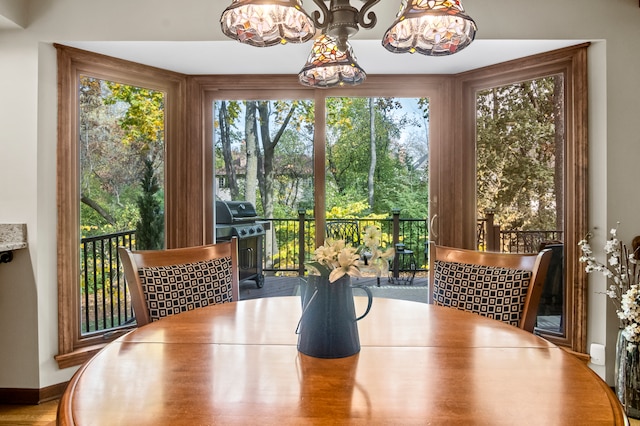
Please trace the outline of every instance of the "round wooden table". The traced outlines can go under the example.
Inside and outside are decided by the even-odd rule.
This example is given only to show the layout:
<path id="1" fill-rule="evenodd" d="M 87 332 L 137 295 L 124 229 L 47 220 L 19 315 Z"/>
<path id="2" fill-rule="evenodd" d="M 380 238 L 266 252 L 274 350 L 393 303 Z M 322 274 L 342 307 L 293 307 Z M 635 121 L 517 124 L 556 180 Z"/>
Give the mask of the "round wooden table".
<path id="1" fill-rule="evenodd" d="M 624 425 L 623 410 L 612 391 L 586 364 L 547 341 L 511 326 L 461 311 L 414 302 L 376 298 L 370 314 L 358 323 L 362 350 L 355 356 L 339 359 L 317 359 L 300 354 L 296 349 L 297 337 L 294 332 L 301 313 L 299 297 L 277 297 L 217 305 L 162 319 L 129 333 L 111 343 L 76 372 L 59 404 L 58 423 L 64 425 L 102 425 L 319 424 L 399 424 L 574 425 Z M 362 313 L 367 300 L 356 296 L 356 309 Z"/>

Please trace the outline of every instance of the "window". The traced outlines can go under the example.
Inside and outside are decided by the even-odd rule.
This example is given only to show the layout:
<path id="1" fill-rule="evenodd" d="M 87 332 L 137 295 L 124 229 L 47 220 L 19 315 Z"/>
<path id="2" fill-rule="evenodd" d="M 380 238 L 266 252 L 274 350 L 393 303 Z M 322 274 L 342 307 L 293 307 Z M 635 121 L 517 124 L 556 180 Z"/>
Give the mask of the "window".
<path id="1" fill-rule="evenodd" d="M 350 140 L 370 132 L 370 119 L 365 119 L 366 123 L 351 123 L 340 128 L 341 121 L 333 116 L 339 110 L 344 111 L 349 108 L 360 109 L 358 116 L 368 117 L 370 106 L 374 106 L 378 134 L 377 138 L 380 165 L 387 167 L 405 167 L 396 173 L 386 172 L 398 179 L 403 179 L 404 193 L 389 179 L 379 183 L 379 187 L 387 185 L 385 194 L 376 194 L 380 210 L 388 207 L 383 200 L 395 198 L 412 201 L 411 212 L 427 213 L 427 197 L 428 149 L 427 134 L 437 128 L 442 115 L 436 112 L 429 117 L 432 127 L 427 126 L 425 114 L 442 102 L 440 95 L 445 79 L 427 76 L 370 78 L 365 86 L 327 90 L 314 90 L 302 88 L 292 77 L 269 77 L 269 81 L 256 88 L 264 78 L 249 76 L 240 77 L 234 76 L 233 80 L 223 77 L 197 77 L 208 109 L 204 113 L 204 117 L 212 117 L 215 122 L 213 134 L 217 156 L 215 170 L 227 179 L 235 175 L 237 196 L 250 199 L 261 210 L 260 199 L 252 195 L 247 196 L 244 175 L 234 173 L 236 168 L 230 167 L 232 155 L 228 152 L 229 161 L 224 160 L 222 135 L 226 134 L 236 138 L 239 150 L 247 149 L 251 138 L 247 137 L 244 118 L 249 104 L 254 101 L 276 114 L 279 107 L 285 113 L 293 104 L 305 112 L 304 122 L 293 124 L 293 119 L 288 127 L 296 126 L 295 143 L 301 144 L 299 148 L 295 147 L 285 131 L 280 149 L 296 149 L 296 152 L 283 151 L 283 161 L 294 158 L 299 153 L 302 157 L 294 162 L 303 168 L 290 167 L 286 169 L 297 176 L 307 174 L 311 165 L 313 176 L 313 191 L 298 187 L 297 197 L 281 201 L 281 205 L 294 213 L 300 207 L 315 208 L 315 234 L 310 241 L 323 241 L 328 206 L 326 202 L 328 196 L 353 201 L 357 198 L 352 192 L 359 187 L 365 193 L 364 204 L 369 202 L 366 196 L 368 165 L 362 174 L 343 177 L 350 183 L 349 188 L 340 188 L 338 168 L 346 166 L 331 164 L 331 152 L 339 132 L 351 132 Z M 225 119 L 219 113 L 237 106 L 240 113 L 236 119 L 237 129 L 223 130 Z M 230 188 L 223 188 L 217 196 L 223 199 L 233 198 Z M 370 141 L 359 153 L 365 157 L 370 150 Z M 405 164 L 404 158 L 417 158 L 412 164 Z M 358 160 L 354 158 L 349 172 L 353 172 Z M 276 192 L 283 194 L 292 193 L 284 189 Z M 260 212 L 269 216 L 273 209 Z M 276 250 L 272 244 L 267 244 L 268 250 Z M 420 254 L 424 251 L 424 242 L 421 242 Z M 245 87 L 256 87 L 248 93 Z M 313 164 L 305 165 L 312 156 Z M 412 144 L 402 139 L 412 139 Z M 418 192 L 422 197 L 413 197 Z M 205 135 L 212 134 L 205 130 Z"/>
<path id="2" fill-rule="evenodd" d="M 153 241 L 153 247 L 164 247 L 164 224 L 161 217 L 164 171 L 165 133 L 168 144 L 175 145 L 175 118 L 165 125 L 165 107 L 176 115 L 179 111 L 174 105 L 181 76 L 129 64 L 124 68 L 124 62 L 56 45 L 58 51 L 59 86 L 58 185 L 58 229 L 59 251 L 58 255 L 59 317 L 59 366 L 65 367 L 82 362 L 106 342 L 118 336 L 117 327 L 123 326 L 131 316 L 122 277 L 118 277 L 116 246 L 130 244 L 132 236 L 124 232 L 114 232 L 110 239 L 97 241 L 91 238 L 92 229 L 84 225 L 103 225 L 103 229 L 122 227 L 122 222 L 137 221 L 138 217 L 112 208 L 127 197 L 137 198 L 138 193 L 127 194 L 145 173 L 158 184 L 159 191 L 148 194 L 159 219 L 153 227 L 153 238 L 147 239 L 140 235 L 137 240 Z M 135 112 L 129 106 L 143 99 L 155 109 L 142 111 L 136 118 L 150 122 L 136 124 Z M 90 273 L 94 266 L 104 265 L 100 273 Z M 116 331 L 104 332 L 115 327 Z M 128 205 L 136 202 L 130 199 Z"/>
<path id="3" fill-rule="evenodd" d="M 565 87 L 566 134 L 565 149 L 565 180 L 563 232 L 565 236 L 566 323 L 564 335 L 550 336 L 554 341 L 582 352 L 586 346 L 586 278 L 577 261 L 576 243 L 586 232 L 586 45 L 578 46 L 453 76 L 406 75 L 388 76 L 370 76 L 362 86 L 322 90 L 305 89 L 299 85 L 296 76 L 186 76 L 57 45 L 58 54 L 59 101 L 58 188 L 59 354 L 57 358 L 60 367 L 80 364 L 112 337 L 99 335 L 83 338 L 79 330 L 79 207 L 78 86 L 80 75 L 151 89 L 165 94 L 165 244 L 168 248 L 189 246 L 213 242 L 214 228 L 213 220 L 215 179 L 213 118 L 215 100 L 312 99 L 315 105 L 313 143 L 314 161 L 314 205 L 324 205 L 327 126 L 327 99 L 332 97 L 429 98 L 429 211 L 431 222 L 430 238 L 441 244 L 469 248 L 476 243 L 475 117 L 477 92 L 491 87 L 552 75 L 563 75 Z M 315 220 L 320 223 L 326 222 L 325 211 L 317 208 Z M 315 227 L 315 241 L 324 240 L 324 228 Z"/>
<path id="4" fill-rule="evenodd" d="M 78 132 L 80 152 L 80 298 L 81 338 L 102 334 L 131 323 L 134 319 L 129 295 L 117 254 L 118 246 L 140 249 L 154 250 L 164 248 L 164 93 L 80 74 L 79 85 L 79 125 Z"/>
<path id="5" fill-rule="evenodd" d="M 478 242 L 487 250 L 515 253 L 536 253 L 543 247 L 550 247 L 555 255 L 542 296 L 537 325 L 541 329 L 563 335 L 565 331 L 564 281 L 562 277 L 564 244 L 564 159 L 565 137 L 564 79 L 562 73 L 548 76 L 505 84 L 476 92 L 476 166 L 478 219 L 486 217 L 484 235 L 491 237 Z"/>
<path id="6" fill-rule="evenodd" d="M 309 99 L 239 100 L 224 98 L 213 101 L 213 112 L 215 151 L 215 172 L 218 183 L 223 178 L 230 183 L 227 187 L 217 186 L 216 202 L 233 201 L 247 201 L 256 207 L 258 216 L 271 223 L 265 237 L 264 264 L 265 270 L 280 274 L 298 275 L 301 254 L 309 256 L 317 246 L 312 227 L 327 228 L 315 221 L 316 212 L 321 209 L 328 221 L 350 221 L 348 242 L 357 246 L 366 227 L 372 224 L 382 229 L 384 244 L 405 243 L 407 253 L 419 253 L 423 271 L 428 211 L 428 119 L 429 103 L 427 98 L 371 97 L 332 97 L 322 99 L 326 112 L 325 142 L 314 154 L 315 102 Z M 403 219 L 401 236 L 394 240 L 391 216 L 393 210 L 399 210 Z M 323 174 L 314 174 L 313 159 L 319 156 L 327 159 Z M 302 244 L 298 230 L 301 211 L 307 220 Z M 224 238 L 225 223 L 216 223 L 217 238 Z M 313 197 L 318 187 L 324 190 L 324 203 Z M 217 91 L 216 96 L 234 95 L 231 91 Z M 240 237 L 239 246 L 242 254 L 245 238 Z"/>
<path id="7" fill-rule="evenodd" d="M 577 243 L 587 232 L 586 202 L 587 188 L 587 132 L 586 59 L 587 45 L 581 45 L 489 67 L 459 75 L 456 81 L 462 101 L 462 130 L 455 141 L 455 161 L 466 166 L 454 174 L 452 191 L 462 192 L 462 200 L 441 196 L 439 207 L 445 211 L 454 208 L 460 216 L 454 221 L 460 228 L 447 227 L 439 231 L 446 240 L 463 247 L 473 247 L 476 233 L 474 215 L 487 199 L 499 200 L 498 195 L 488 197 L 476 193 L 478 174 L 488 170 L 483 164 L 486 158 L 477 161 L 479 152 L 486 157 L 494 154 L 481 151 L 487 148 L 485 125 L 493 125 L 492 136 L 503 136 L 502 143 L 512 148 L 525 142 L 531 143 L 525 155 L 537 155 L 549 162 L 530 179 L 547 183 L 535 190 L 541 198 L 537 200 L 528 199 L 526 211 L 533 212 L 544 207 L 544 214 L 537 214 L 528 219 L 521 215 L 509 217 L 505 213 L 501 221 L 513 220 L 512 226 L 529 221 L 531 227 L 551 227 L 558 231 L 544 240 L 555 240 L 562 235 L 564 264 L 560 305 L 548 308 L 562 311 L 560 323 L 543 325 L 540 320 L 536 332 L 555 343 L 568 347 L 577 352 L 586 352 L 586 276 L 578 260 Z M 496 110 L 483 114 L 483 109 L 493 102 L 500 91 L 517 91 L 526 92 L 527 102 L 546 102 L 535 109 L 537 114 L 548 115 L 543 121 L 517 116 L 519 107 L 510 108 L 512 116 L 502 115 L 503 121 L 488 122 L 485 118 Z M 483 192 L 491 193 L 490 180 L 481 181 Z M 516 185 L 526 192 L 532 183 L 520 183 Z M 519 138 L 518 143 L 510 143 L 509 137 Z M 529 133 L 535 132 L 542 136 L 533 139 Z M 517 103 L 525 101 L 516 97 L 509 98 Z M 544 218 L 546 225 L 534 222 Z M 495 164 L 491 168 L 494 172 L 500 169 Z M 539 243 L 530 244 L 537 250 Z M 516 164 L 521 165 L 525 162 L 524 158 Z M 509 204 L 503 200 L 500 207 Z"/>

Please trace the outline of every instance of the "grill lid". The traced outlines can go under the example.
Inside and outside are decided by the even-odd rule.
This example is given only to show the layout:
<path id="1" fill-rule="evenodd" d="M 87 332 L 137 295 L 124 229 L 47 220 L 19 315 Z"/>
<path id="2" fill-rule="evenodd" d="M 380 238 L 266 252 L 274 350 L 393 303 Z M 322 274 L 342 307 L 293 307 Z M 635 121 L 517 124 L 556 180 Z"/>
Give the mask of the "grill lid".
<path id="1" fill-rule="evenodd" d="M 224 201 L 216 200 L 216 223 L 221 224 L 230 224 L 245 221 L 255 221 L 257 214 L 255 208 L 251 203 L 244 201 Z"/>

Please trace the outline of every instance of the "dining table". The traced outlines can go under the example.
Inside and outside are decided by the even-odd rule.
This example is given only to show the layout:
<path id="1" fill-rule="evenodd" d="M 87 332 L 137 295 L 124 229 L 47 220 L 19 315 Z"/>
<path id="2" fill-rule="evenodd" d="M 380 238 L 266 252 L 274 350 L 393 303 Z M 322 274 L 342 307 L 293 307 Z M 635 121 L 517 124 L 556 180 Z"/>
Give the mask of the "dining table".
<path id="1" fill-rule="evenodd" d="M 108 344 L 73 375 L 59 403 L 58 425 L 305 425 L 309 424 L 354 425 L 618 425 L 626 424 L 625 414 L 612 389 L 582 360 L 545 339 L 508 324 L 452 308 L 403 300 L 374 298 L 370 313 L 358 322 L 361 351 L 353 356 L 329 359 L 306 356 L 298 351 L 296 330 L 302 311 L 300 297 L 292 296 L 246 300 L 210 306 L 167 317 L 138 328 Z M 368 299 L 354 296 L 356 311 L 364 312 Z"/>

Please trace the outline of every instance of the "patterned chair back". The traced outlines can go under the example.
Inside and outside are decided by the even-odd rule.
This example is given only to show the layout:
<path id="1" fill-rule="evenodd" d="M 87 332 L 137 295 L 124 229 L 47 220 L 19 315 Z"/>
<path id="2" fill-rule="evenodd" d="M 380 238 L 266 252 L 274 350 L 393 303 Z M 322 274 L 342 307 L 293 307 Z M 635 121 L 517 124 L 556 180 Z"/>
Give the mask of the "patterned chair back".
<path id="1" fill-rule="evenodd" d="M 132 251 L 124 247 L 118 248 L 131 296 L 131 300 L 138 326 L 141 326 L 164 317 L 206 306 L 238 300 L 239 294 L 239 279 L 237 239 L 232 237 L 232 241 L 203 246 L 164 250 Z"/>
<path id="2" fill-rule="evenodd" d="M 538 307 L 552 253 L 547 249 L 535 254 L 518 254 L 482 252 L 439 246 L 434 246 L 432 253 L 432 266 L 430 270 L 430 301 L 436 305 L 447 306 L 471 312 L 511 324 L 527 331 L 533 332 L 536 322 Z"/>
<path id="3" fill-rule="evenodd" d="M 358 247 L 361 243 L 361 239 L 359 225 L 357 221 L 341 220 L 334 220 L 326 223 L 325 227 L 326 233 L 326 238 L 334 240 L 342 240 L 354 247 Z"/>

